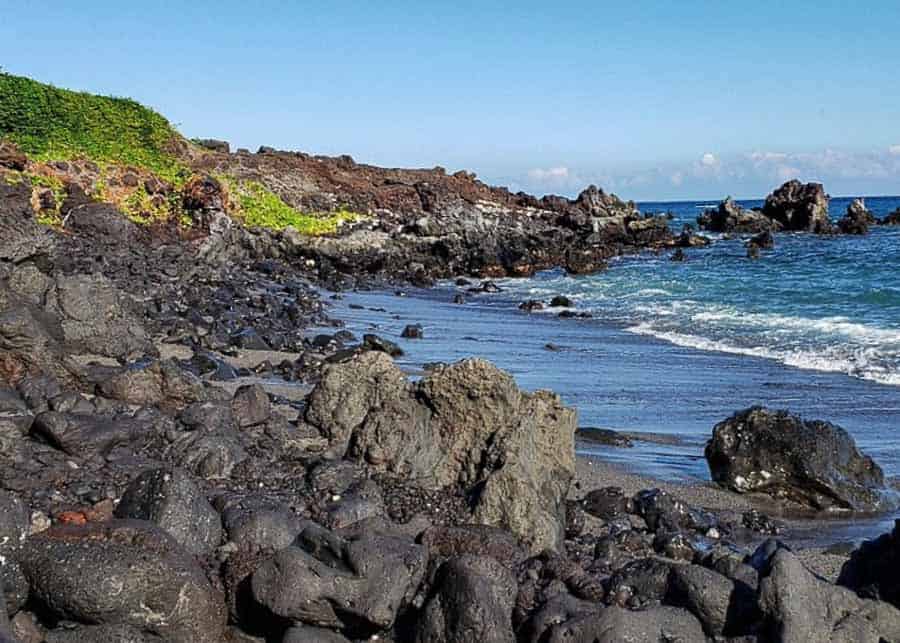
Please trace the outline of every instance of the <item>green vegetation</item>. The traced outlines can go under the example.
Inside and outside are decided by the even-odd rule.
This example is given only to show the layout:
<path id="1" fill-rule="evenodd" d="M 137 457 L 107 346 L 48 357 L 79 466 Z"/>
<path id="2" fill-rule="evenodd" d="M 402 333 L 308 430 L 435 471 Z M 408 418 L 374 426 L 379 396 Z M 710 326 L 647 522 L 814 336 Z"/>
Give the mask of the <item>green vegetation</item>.
<path id="1" fill-rule="evenodd" d="M 183 209 L 180 192 L 192 175 L 192 170 L 178 158 L 176 150 L 187 143 L 164 117 L 130 99 L 100 96 L 58 88 L 29 79 L 0 72 L 0 139 L 12 141 L 37 164 L 64 160 L 85 159 L 95 163 L 93 182 L 87 193 L 96 200 L 113 203 L 132 221 L 144 225 L 176 218 L 184 227 L 192 223 Z M 279 230 L 292 226 L 301 234 L 316 235 L 336 232 L 343 223 L 360 219 L 361 215 L 345 210 L 327 213 L 303 213 L 292 207 L 260 182 L 219 176 L 229 193 L 227 212 L 248 226 Z M 36 197 L 40 188 L 51 188 L 56 208 L 47 207 L 46 193 L 42 205 L 33 199 L 40 221 L 50 224 L 58 224 L 60 207 L 65 196 L 65 169 L 62 178 L 52 177 L 55 168 L 49 165 L 34 173 L 8 180 L 30 180 Z M 149 194 L 143 183 L 122 185 L 121 174 L 132 167 L 140 174 L 151 174 L 173 187 L 166 196 Z"/>
<path id="2" fill-rule="evenodd" d="M 114 163 L 144 168 L 175 185 L 182 184 L 189 171 L 172 155 L 172 145 L 182 138 L 164 117 L 130 99 L 100 96 L 61 89 L 23 77 L 0 73 L 0 138 L 6 138 L 15 143 L 35 161 L 62 160 L 83 157 L 99 163 Z"/>
<path id="3" fill-rule="evenodd" d="M 57 207 L 61 205 L 66 196 L 66 189 L 61 179 L 54 176 L 47 176 L 35 174 L 25 174 L 26 178 L 30 179 L 32 186 L 48 188 L 53 192 Z"/>
<path id="4" fill-rule="evenodd" d="M 361 215 L 345 210 L 327 213 L 302 213 L 284 202 L 281 198 L 257 181 L 238 181 L 230 177 L 219 177 L 228 187 L 232 204 L 236 209 L 236 214 L 247 226 L 264 228 L 274 230 L 282 230 L 290 225 L 302 234 L 311 235 L 335 233 L 342 223 L 362 219 Z"/>
<path id="5" fill-rule="evenodd" d="M 143 225 L 164 221 L 174 213 L 179 215 L 179 222 L 185 218 L 181 216 L 180 203 L 178 203 L 177 194 L 173 194 L 167 199 L 158 195 L 152 196 L 147 192 L 144 186 L 139 186 L 121 201 L 121 208 L 128 219 L 135 223 Z"/>

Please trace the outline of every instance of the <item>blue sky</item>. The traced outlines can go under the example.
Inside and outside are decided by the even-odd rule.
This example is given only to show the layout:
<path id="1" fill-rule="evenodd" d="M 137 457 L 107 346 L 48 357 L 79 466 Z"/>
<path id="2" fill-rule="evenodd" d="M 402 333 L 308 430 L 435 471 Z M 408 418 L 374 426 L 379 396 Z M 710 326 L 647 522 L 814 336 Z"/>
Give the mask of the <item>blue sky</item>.
<path id="1" fill-rule="evenodd" d="M 590 182 L 637 200 L 761 196 L 788 177 L 823 181 L 834 194 L 900 194 L 900 2 L 834 3 L 598 2 L 256 2 L 126 3 L 106 1 L 0 3 L 0 67 L 68 88 L 133 97 L 160 110 L 188 136 L 223 138 L 252 150 L 262 144 L 326 154 L 350 153 L 359 161 L 394 166 L 468 168 L 489 182 L 531 191 L 573 194 Z"/>

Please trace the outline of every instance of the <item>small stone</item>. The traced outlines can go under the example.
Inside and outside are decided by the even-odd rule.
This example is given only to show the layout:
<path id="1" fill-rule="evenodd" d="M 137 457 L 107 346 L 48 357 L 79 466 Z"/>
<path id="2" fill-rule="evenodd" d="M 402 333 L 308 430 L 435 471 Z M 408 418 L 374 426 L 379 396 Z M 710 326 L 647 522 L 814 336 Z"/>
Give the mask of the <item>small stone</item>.
<path id="1" fill-rule="evenodd" d="M 422 326 L 418 324 L 413 325 L 407 325 L 403 330 L 401 334 L 402 338 L 413 339 L 421 339 L 424 335 Z"/>

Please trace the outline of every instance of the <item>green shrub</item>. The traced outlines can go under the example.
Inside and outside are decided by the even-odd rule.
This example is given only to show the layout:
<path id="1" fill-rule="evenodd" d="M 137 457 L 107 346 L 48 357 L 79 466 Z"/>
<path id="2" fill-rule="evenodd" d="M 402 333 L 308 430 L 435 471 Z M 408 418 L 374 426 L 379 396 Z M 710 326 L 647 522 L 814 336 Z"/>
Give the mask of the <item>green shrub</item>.
<path id="1" fill-rule="evenodd" d="M 236 209 L 236 214 L 248 227 L 258 227 L 274 230 L 282 230 L 290 226 L 302 234 L 313 235 L 329 234 L 336 232 L 342 223 L 359 220 L 361 215 L 343 209 L 336 212 L 324 213 L 302 213 L 286 203 L 276 194 L 257 181 L 239 181 L 230 177 L 218 177 L 227 184 L 232 204 Z"/>
<path id="2" fill-rule="evenodd" d="M 186 142 L 164 117 L 132 100 L 61 89 L 23 77 L 0 73 L 0 139 L 10 139 L 35 162 L 86 158 L 99 165 L 99 173 L 89 194 L 95 199 L 115 203 L 133 222 L 145 224 L 175 216 L 183 226 L 191 222 L 182 210 L 177 191 L 184 185 L 193 172 L 177 158 L 173 150 Z M 258 181 L 244 181 L 224 176 L 218 178 L 228 186 L 231 197 L 230 213 L 246 225 L 278 230 L 291 226 L 303 234 L 314 235 L 333 233 L 345 222 L 358 220 L 362 216 L 345 210 L 328 213 L 302 213 L 289 205 Z M 111 189 L 107 181 L 114 166 L 132 166 L 152 173 L 176 188 L 166 203 L 152 198 L 142 186 L 131 190 Z M 33 184 L 52 188 L 59 204 L 66 195 L 60 181 L 39 175 L 28 175 Z M 59 212 L 41 213 L 48 224 Z"/>
<path id="3" fill-rule="evenodd" d="M 143 168 L 174 184 L 182 184 L 187 171 L 170 150 L 181 137 L 164 117 L 130 99 L 107 97 L 61 89 L 26 78 L 0 72 L 0 138 L 9 138 L 36 161 L 59 160 L 84 157 L 99 163 L 115 163 Z"/>

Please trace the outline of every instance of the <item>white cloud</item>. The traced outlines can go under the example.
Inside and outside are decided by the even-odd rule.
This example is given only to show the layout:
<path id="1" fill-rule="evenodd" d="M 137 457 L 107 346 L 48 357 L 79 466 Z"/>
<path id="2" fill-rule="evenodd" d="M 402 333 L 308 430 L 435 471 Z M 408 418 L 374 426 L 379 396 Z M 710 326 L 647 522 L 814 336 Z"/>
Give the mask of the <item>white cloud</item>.
<path id="1" fill-rule="evenodd" d="M 774 152 L 761 152 L 757 151 L 750 154 L 749 157 L 752 161 L 758 162 L 775 161 L 781 161 L 786 159 L 788 155 L 786 153 Z"/>
<path id="2" fill-rule="evenodd" d="M 569 168 L 562 166 L 557 167 L 546 168 L 536 168 L 528 171 L 528 177 L 533 180 L 538 181 L 561 181 L 569 178 L 570 174 Z"/>
<path id="3" fill-rule="evenodd" d="M 892 193 L 900 182 L 900 144 L 864 151 L 854 151 L 829 148 L 805 152 L 789 152 L 757 150 L 723 156 L 708 152 L 691 160 L 626 168 L 614 164 L 592 168 L 559 166 L 532 169 L 517 177 L 512 182 L 529 192 L 540 193 L 550 192 L 573 196 L 591 182 L 622 197 L 648 200 L 668 196 L 691 197 L 732 194 L 762 196 L 789 179 L 823 182 L 830 193 L 839 194 L 860 191 Z"/>
<path id="4" fill-rule="evenodd" d="M 802 171 L 796 167 L 788 165 L 778 165 L 776 169 L 776 177 L 781 181 L 788 181 L 792 179 L 797 178 L 801 175 Z"/>

